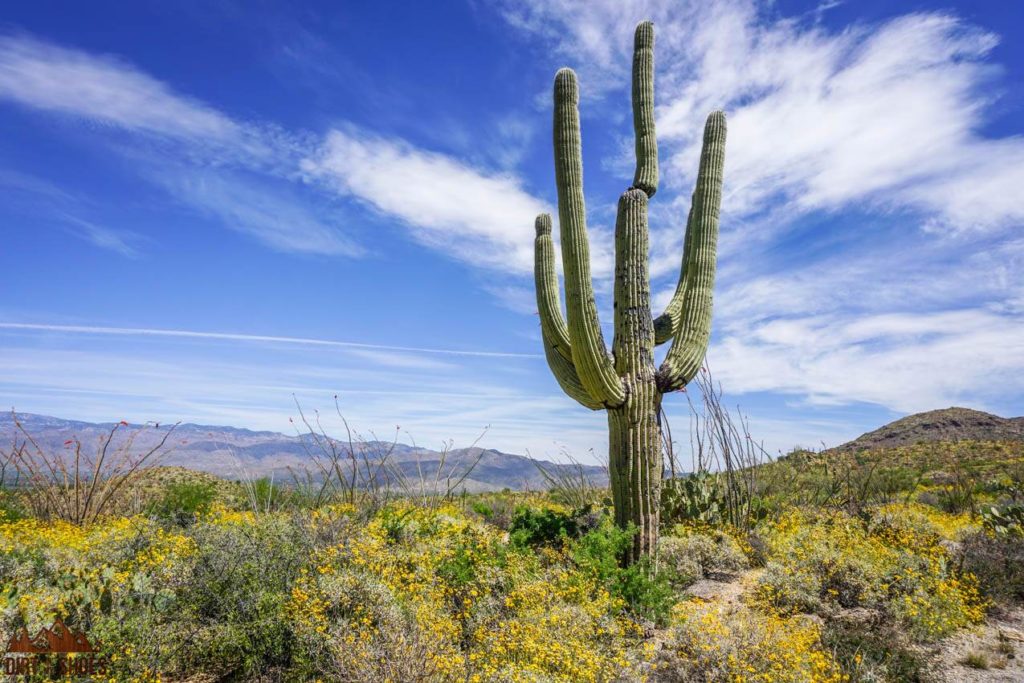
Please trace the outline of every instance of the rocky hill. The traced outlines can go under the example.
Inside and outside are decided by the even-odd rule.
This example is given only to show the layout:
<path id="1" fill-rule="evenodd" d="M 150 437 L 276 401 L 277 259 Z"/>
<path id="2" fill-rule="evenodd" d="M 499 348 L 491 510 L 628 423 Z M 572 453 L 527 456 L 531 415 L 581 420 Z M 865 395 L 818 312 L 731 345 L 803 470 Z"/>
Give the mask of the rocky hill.
<path id="1" fill-rule="evenodd" d="M 866 449 L 898 447 L 930 442 L 981 441 L 1024 441 L 1024 417 L 1005 418 L 981 411 L 957 407 L 942 409 L 913 414 L 888 424 L 831 450 L 836 451 L 850 451 Z"/>
<path id="2" fill-rule="evenodd" d="M 272 476 L 278 481 L 290 481 L 293 473 L 318 472 L 315 459 L 325 461 L 327 442 L 308 433 L 291 435 L 221 426 L 182 424 L 176 427 L 167 442 L 170 451 L 158 462 L 162 465 L 183 467 L 210 473 L 226 479 Z M 357 441 L 350 446 L 362 468 L 367 461 L 372 467 L 386 457 L 387 467 L 379 470 L 394 479 L 404 477 L 406 482 L 418 484 L 422 479 L 432 486 L 436 480 L 443 489 L 445 481 L 458 481 L 469 467 L 474 466 L 459 488 L 472 492 L 508 489 L 517 490 L 537 490 L 549 487 L 536 462 L 527 457 L 478 447 L 455 449 L 444 452 L 405 444 L 374 441 Z M 117 425 L 76 421 L 34 414 L 18 414 L 18 419 L 41 448 L 54 452 L 66 451 L 65 441 L 77 438 L 83 445 L 83 452 L 91 454 L 99 441 Z M 134 434 L 133 452 L 144 452 L 159 442 L 171 426 L 121 425 L 116 433 L 114 447 Z M 6 451 L 15 438 L 21 438 L 10 413 L 0 413 L 0 452 Z M 607 485 L 607 473 L 603 467 L 582 465 L 582 473 L 597 486 Z M 579 474 L 576 466 L 538 461 L 550 473 Z M 334 445 L 348 463 L 348 440 L 334 440 Z"/>

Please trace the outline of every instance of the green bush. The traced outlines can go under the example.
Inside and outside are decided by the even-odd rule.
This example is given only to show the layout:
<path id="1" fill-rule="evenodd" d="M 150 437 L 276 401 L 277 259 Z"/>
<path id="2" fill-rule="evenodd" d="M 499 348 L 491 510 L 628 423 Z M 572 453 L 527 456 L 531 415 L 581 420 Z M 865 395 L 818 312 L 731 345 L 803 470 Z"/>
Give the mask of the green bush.
<path id="1" fill-rule="evenodd" d="M 510 539 L 514 545 L 522 547 L 550 546 L 567 539 L 579 537 L 579 525 L 574 515 L 547 508 L 537 509 L 523 506 L 517 508 L 509 529 Z"/>
<path id="2" fill-rule="evenodd" d="M 0 522 L 5 521 L 12 522 L 24 518 L 24 510 L 22 504 L 12 492 L 0 489 Z"/>
<path id="3" fill-rule="evenodd" d="M 250 516 L 241 524 L 195 523 L 188 531 L 195 548 L 179 566 L 161 568 L 159 577 L 153 572 L 135 574 L 127 591 L 120 592 L 119 602 L 109 614 L 96 619 L 94 631 L 102 642 L 114 643 L 135 653 L 134 661 L 124 663 L 132 668 L 120 674 L 137 674 L 148 662 L 166 673 L 194 675 L 200 673 L 225 679 L 249 680 L 288 668 L 292 657 L 293 637 L 285 610 L 292 586 L 309 555 L 309 545 L 300 523 L 280 516 Z"/>
<path id="4" fill-rule="evenodd" d="M 570 555 L 576 565 L 584 571 L 594 576 L 598 584 L 606 586 L 611 593 L 624 601 L 635 614 L 660 624 L 665 622 L 676 598 L 667 573 L 655 571 L 653 564 L 647 557 L 625 569 L 621 565 L 620 560 L 633 538 L 634 530 L 619 530 L 607 516 L 600 526 L 582 536 L 571 545 Z"/>
<path id="5" fill-rule="evenodd" d="M 165 487 L 161 495 L 147 506 L 146 514 L 180 525 L 185 526 L 194 522 L 198 516 L 208 511 L 217 495 L 216 485 L 211 481 L 190 481 L 186 480 L 171 482 Z"/>
<path id="6" fill-rule="evenodd" d="M 482 502 L 478 501 L 473 503 L 471 507 L 474 512 L 485 519 L 489 519 L 494 516 L 494 511 L 492 507 Z"/>

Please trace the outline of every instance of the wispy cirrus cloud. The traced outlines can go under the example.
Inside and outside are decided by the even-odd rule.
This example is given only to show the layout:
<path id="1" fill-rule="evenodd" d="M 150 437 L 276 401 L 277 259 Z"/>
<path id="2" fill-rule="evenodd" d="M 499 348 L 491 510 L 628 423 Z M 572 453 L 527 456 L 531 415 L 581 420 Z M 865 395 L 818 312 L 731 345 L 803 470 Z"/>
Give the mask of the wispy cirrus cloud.
<path id="1" fill-rule="evenodd" d="M 533 217 L 551 208 L 526 192 L 517 177 L 482 172 L 449 156 L 428 152 L 400 140 L 377 137 L 367 131 L 351 128 L 330 131 L 319 153 L 303 162 L 304 170 L 344 195 L 351 196 L 381 212 L 401 219 L 411 230 L 416 239 L 434 248 L 478 266 L 518 273 L 531 273 L 533 256 Z"/>
<path id="2" fill-rule="evenodd" d="M 241 171 L 186 168 L 169 168 L 163 165 L 152 173 L 155 182 L 167 188 L 173 197 L 205 214 L 216 218 L 227 228 L 249 236 L 277 251 L 289 253 L 305 253 L 332 256 L 359 257 L 367 252 L 343 229 L 345 214 L 336 208 L 316 209 L 314 202 L 300 199 L 296 196 L 301 188 L 293 184 L 277 182 Z"/>
<path id="3" fill-rule="evenodd" d="M 0 36 L 0 97 L 11 99 L 29 107 L 86 118 L 99 123 L 177 137 L 226 139 L 239 134 L 239 124 L 211 107 L 176 93 L 164 83 L 113 57 L 94 55 L 24 36 Z"/>
<path id="4" fill-rule="evenodd" d="M 183 420 L 205 424 L 226 424 L 288 432 L 297 399 L 305 410 L 333 414 L 335 394 L 346 419 L 356 430 L 385 434 L 398 423 L 404 429 L 402 440 L 434 446 L 451 437 L 460 445 L 469 444 L 490 424 L 484 447 L 527 449 L 538 455 L 557 454 L 557 447 L 546 434 L 556 434 L 581 457 L 593 446 L 604 416 L 577 410 L 573 402 L 556 391 L 536 392 L 512 380 L 533 366 L 543 366 L 543 358 L 528 354 L 508 354 L 481 349 L 425 349 L 321 340 L 170 330 L 156 330 L 50 325 L 3 325 L 4 353 L 0 355 L 0 396 L 20 411 L 56 414 L 77 419 Z M 327 418 L 325 428 L 343 430 L 339 420 Z"/>
<path id="5" fill-rule="evenodd" d="M 487 358 L 521 358 L 540 359 L 543 355 L 472 349 L 414 347 L 376 344 L 315 338 L 246 334 L 210 331 L 180 330 L 156 328 L 139 328 L 81 325 L 6 322 L 0 322 L 0 330 L 125 337 L 159 337 L 257 343 L 265 343 L 304 346 L 317 346 L 383 352 L 387 351 Z"/>
<path id="6" fill-rule="evenodd" d="M 65 219 L 72 227 L 72 231 L 77 235 L 98 247 L 117 253 L 128 258 L 137 258 L 141 255 L 136 245 L 143 240 L 136 232 L 124 230 L 118 230 L 98 225 L 89 221 L 73 216 L 65 214 Z"/>
<path id="7" fill-rule="evenodd" d="M 166 189 L 172 197 L 223 223 L 227 228 L 249 236 L 275 250 L 352 257 L 366 253 L 326 215 L 316 215 L 306 203 L 294 197 L 298 175 L 297 163 L 305 134 L 292 134 L 269 125 L 240 122 L 210 105 L 176 92 L 171 86 L 114 57 L 98 55 L 23 36 L 0 36 L 0 97 L 32 109 L 108 126 L 108 147 L 144 169 L 143 177 Z M 60 220 L 73 224 L 75 232 L 97 246 L 134 257 L 140 255 L 133 243 L 138 236 L 101 227 L 96 222 L 68 216 L 70 210 L 61 210 Z M 9 177 L 7 183 L 22 191 L 55 196 L 65 205 L 81 203 L 44 180 L 26 184 L 24 177 Z"/>
<path id="8" fill-rule="evenodd" d="M 523 189 L 522 181 L 510 173 L 489 172 L 453 156 L 427 151 L 398 138 L 383 138 L 353 125 L 331 131 L 324 137 L 304 131 L 289 131 L 267 124 L 241 122 L 207 104 L 174 91 L 170 86 L 117 58 L 96 55 L 23 36 L 0 36 L 0 97 L 31 108 L 106 124 L 132 133 L 154 136 L 151 152 L 121 144 L 124 154 L 147 168 L 146 176 L 183 202 L 278 251 L 357 257 L 368 253 L 344 227 L 337 206 L 315 210 L 295 196 L 314 186 L 326 201 L 339 196 L 399 220 L 418 242 L 477 267 L 522 274 L 532 267 L 532 217 L 550 208 Z M 501 137 L 520 140 L 530 132 L 510 118 L 501 129 Z M 114 248 L 113 233 L 88 232 L 101 247 Z M 515 163 L 503 157 L 502 164 Z"/>

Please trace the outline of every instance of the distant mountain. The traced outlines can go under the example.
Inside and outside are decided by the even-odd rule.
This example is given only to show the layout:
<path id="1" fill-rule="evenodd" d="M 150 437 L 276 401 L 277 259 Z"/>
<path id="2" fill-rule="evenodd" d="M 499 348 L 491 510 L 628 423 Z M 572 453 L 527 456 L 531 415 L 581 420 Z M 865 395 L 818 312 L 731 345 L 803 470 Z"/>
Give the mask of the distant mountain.
<path id="1" fill-rule="evenodd" d="M 279 481 L 290 480 L 293 472 L 317 472 L 314 456 L 329 446 L 322 437 L 318 440 L 307 434 L 293 435 L 220 426 L 180 424 L 166 442 L 170 452 L 158 463 L 208 472 L 227 479 L 272 476 Z M 386 453 L 391 473 L 398 471 L 410 481 L 435 481 L 458 480 L 473 463 L 478 463 L 459 488 L 469 491 L 547 489 L 548 484 L 535 463 L 528 457 L 475 447 L 450 450 L 446 453 L 411 445 L 361 441 L 351 445 L 360 462 L 379 463 Z M 18 413 L 18 420 L 42 448 L 57 452 L 66 450 L 65 441 L 78 438 L 90 454 L 94 445 L 118 423 L 90 423 L 34 414 Z M 142 452 L 156 445 L 171 425 L 141 429 L 142 424 L 119 428 L 115 447 L 132 434 L 136 434 L 133 451 Z M 10 413 L 0 414 L 0 448 L 4 448 L 20 435 Z M 599 486 L 607 485 L 607 473 L 603 467 L 582 466 L 582 474 Z M 546 470 L 553 473 L 577 474 L 575 466 L 539 461 Z M 348 462 L 348 440 L 333 440 Z"/>
<path id="2" fill-rule="evenodd" d="M 985 412 L 964 408 L 952 407 L 914 414 L 895 421 L 871 432 L 862 435 L 854 440 L 830 450 L 841 451 L 895 447 L 931 442 L 974 441 L 1024 441 L 1024 417 L 1004 418 Z"/>

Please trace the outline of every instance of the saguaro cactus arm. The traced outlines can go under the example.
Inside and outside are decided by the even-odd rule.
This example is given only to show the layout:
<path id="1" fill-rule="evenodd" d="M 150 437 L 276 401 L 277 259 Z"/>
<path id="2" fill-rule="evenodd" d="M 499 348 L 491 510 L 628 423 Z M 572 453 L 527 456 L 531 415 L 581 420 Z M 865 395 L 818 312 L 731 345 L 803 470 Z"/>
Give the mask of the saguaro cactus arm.
<path id="1" fill-rule="evenodd" d="M 683 267 L 681 271 L 682 287 L 678 325 L 670 349 L 659 371 L 659 387 L 664 391 L 672 391 L 683 387 L 695 376 L 703 361 L 709 339 L 712 308 L 712 291 L 714 282 L 726 135 L 726 120 L 723 112 L 715 111 L 710 114 L 705 125 L 699 172 L 690 210 Z"/>
<path id="2" fill-rule="evenodd" d="M 554 247 L 551 234 L 552 230 L 551 217 L 547 214 L 540 214 L 535 221 L 536 238 L 535 243 L 535 283 L 538 311 L 543 333 L 555 350 L 568 361 L 572 362 L 571 345 L 568 329 L 562 315 L 561 309 L 558 278 L 555 266 Z"/>
<path id="3" fill-rule="evenodd" d="M 674 339 L 682 318 L 682 309 L 686 286 L 686 275 L 687 255 L 690 250 L 690 244 L 693 233 L 692 227 L 694 216 L 692 200 L 684 236 L 683 255 L 681 261 L 680 274 L 677 282 L 677 286 L 672 298 L 663 313 L 654 320 L 655 334 L 655 343 L 659 345 Z"/>
<path id="4" fill-rule="evenodd" d="M 536 219 L 535 262 L 535 286 L 545 354 L 548 364 L 558 383 L 566 394 L 588 408 L 595 410 L 603 407 L 602 403 L 594 399 L 582 385 L 572 360 L 568 331 L 561 313 L 561 309 L 551 230 L 551 217 L 543 213 Z"/>
<path id="5" fill-rule="evenodd" d="M 625 399 L 623 384 L 616 374 L 603 339 L 591 282 L 589 253 L 582 176 L 582 164 L 578 101 L 579 96 L 576 75 L 571 69 L 563 68 L 556 75 L 554 85 L 554 151 L 559 217 L 569 333 L 573 361 L 582 384 L 591 396 L 607 406 L 621 405 Z"/>
<path id="6" fill-rule="evenodd" d="M 656 140 L 654 116 L 654 30 L 652 21 L 643 21 L 635 29 L 632 81 L 632 103 L 634 122 L 636 166 L 633 187 L 643 190 L 648 198 L 653 197 L 657 189 L 659 177 L 657 144 Z"/>
<path id="7" fill-rule="evenodd" d="M 543 339 L 546 360 L 557 382 L 564 392 L 583 406 L 592 410 L 598 410 L 606 407 L 602 403 L 593 399 L 580 382 L 577 372 L 571 361 L 567 360 L 555 349 L 545 335 Z"/>

